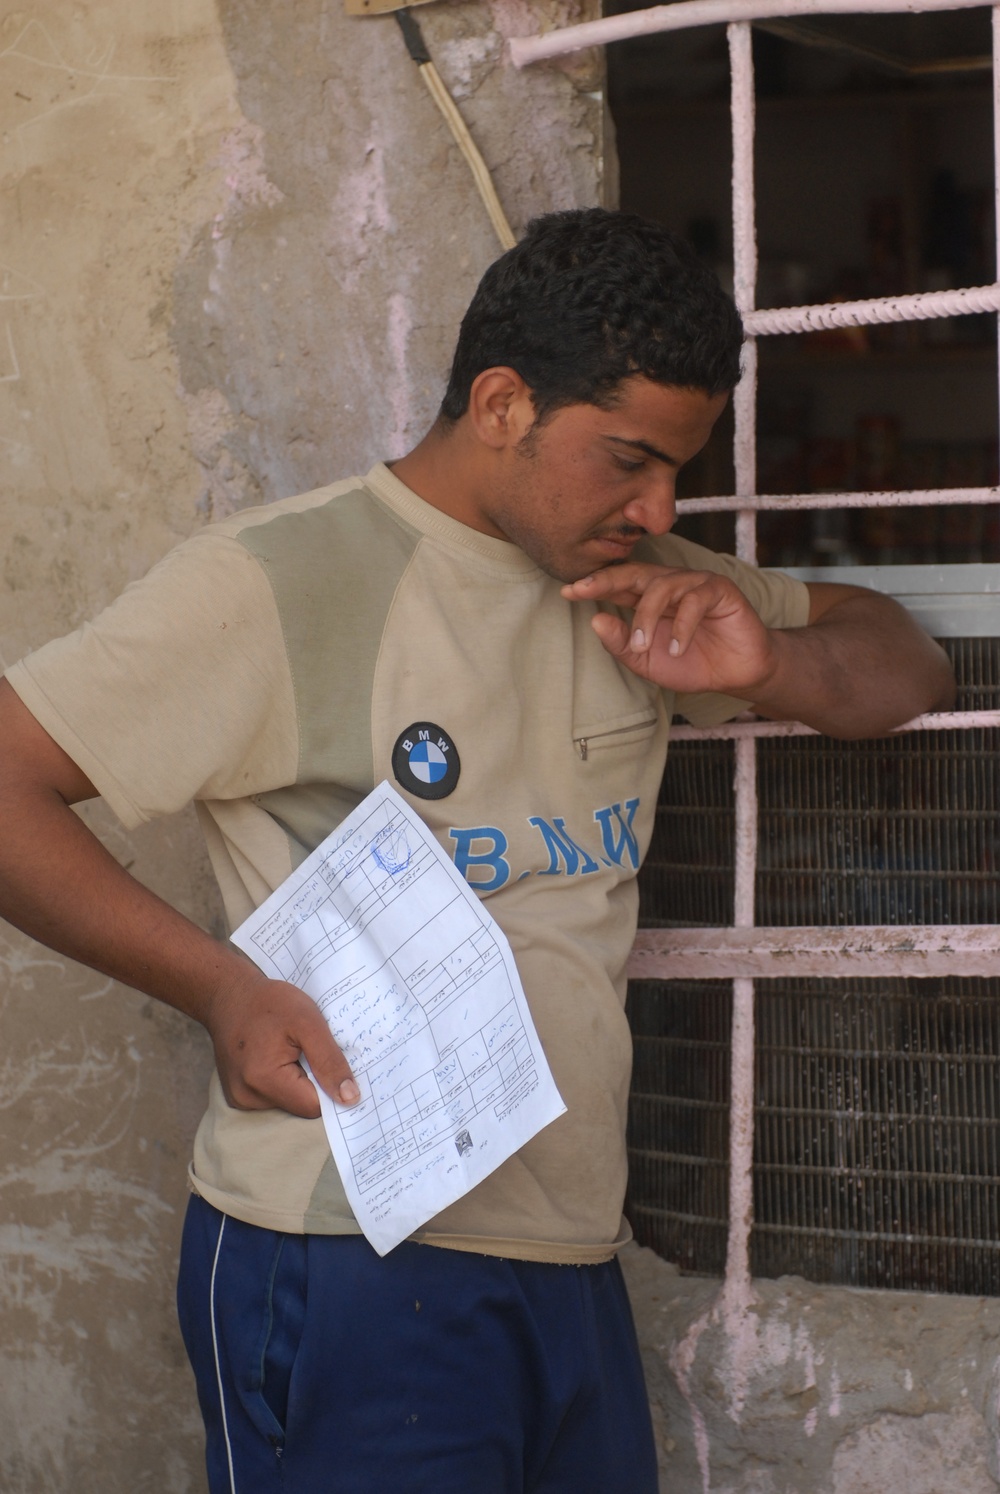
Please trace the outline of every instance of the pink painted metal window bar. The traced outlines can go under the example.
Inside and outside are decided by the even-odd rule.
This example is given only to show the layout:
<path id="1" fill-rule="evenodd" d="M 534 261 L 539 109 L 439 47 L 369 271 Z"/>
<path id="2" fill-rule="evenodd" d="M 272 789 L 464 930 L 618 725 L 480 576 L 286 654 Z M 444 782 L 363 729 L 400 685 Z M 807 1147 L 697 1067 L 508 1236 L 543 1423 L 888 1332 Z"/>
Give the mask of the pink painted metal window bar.
<path id="1" fill-rule="evenodd" d="M 518 67 L 614 41 L 711 24 L 727 23 L 730 58 L 733 161 L 734 295 L 747 332 L 741 381 L 735 392 L 735 495 L 680 501 L 680 512 L 736 511 L 737 555 L 756 561 L 756 515 L 759 511 L 999 503 L 1000 488 L 976 487 L 887 492 L 769 495 L 756 492 L 757 337 L 1000 311 L 1000 284 L 841 303 L 756 310 L 757 264 L 754 175 L 755 102 L 750 24 L 755 20 L 857 14 L 894 14 L 981 8 L 981 0 L 682 0 L 676 3 L 610 17 L 510 42 L 511 57 Z M 729 1215 L 725 1293 L 735 1300 L 749 1287 L 752 1198 L 754 1082 L 754 980 L 787 976 L 988 976 L 1000 970 L 1000 931 L 994 926 L 755 927 L 754 889 L 757 860 L 756 739 L 815 734 L 801 724 L 741 721 L 706 730 L 676 726 L 673 740 L 733 739 L 736 753 L 735 923 L 729 928 L 640 930 L 630 959 L 629 975 L 641 979 L 733 978 Z M 922 716 L 900 729 L 907 732 L 1000 727 L 1000 711 L 962 711 Z M 994 117 L 995 161 L 1000 161 L 1000 5 L 993 6 Z M 1000 244 L 1000 185 L 996 187 L 996 220 Z"/>

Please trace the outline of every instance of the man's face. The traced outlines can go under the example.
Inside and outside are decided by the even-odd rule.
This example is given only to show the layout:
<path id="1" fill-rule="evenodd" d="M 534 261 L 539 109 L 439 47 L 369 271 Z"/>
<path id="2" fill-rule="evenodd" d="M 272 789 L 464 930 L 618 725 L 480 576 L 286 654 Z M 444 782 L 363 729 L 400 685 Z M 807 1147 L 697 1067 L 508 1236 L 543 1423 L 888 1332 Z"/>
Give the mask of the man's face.
<path id="1" fill-rule="evenodd" d="M 551 576 L 566 582 L 627 559 L 639 538 L 667 533 L 675 519 L 675 486 L 678 469 L 701 450 L 727 400 L 726 394 L 711 396 L 703 391 L 659 385 L 636 375 L 621 386 L 619 403 L 607 410 L 585 403 L 559 409 L 507 452 L 501 479 L 493 486 L 482 515 L 497 533 L 514 542 Z"/>

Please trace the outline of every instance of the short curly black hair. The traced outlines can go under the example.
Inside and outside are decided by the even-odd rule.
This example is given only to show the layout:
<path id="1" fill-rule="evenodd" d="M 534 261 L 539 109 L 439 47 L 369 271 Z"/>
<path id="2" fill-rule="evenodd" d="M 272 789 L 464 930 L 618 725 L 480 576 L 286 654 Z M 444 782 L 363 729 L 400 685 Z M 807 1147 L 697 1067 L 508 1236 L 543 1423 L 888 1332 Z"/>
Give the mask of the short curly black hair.
<path id="1" fill-rule="evenodd" d="M 635 374 L 665 385 L 702 390 L 712 395 L 732 390 L 738 380 L 743 331 L 738 312 L 709 267 L 699 260 L 689 245 L 660 226 L 634 215 L 593 208 L 552 213 L 532 220 L 520 242 L 486 270 L 462 323 L 440 418 L 452 424 L 467 411 L 473 380 L 485 369 L 498 366 L 514 367 L 530 388 L 538 420 L 569 404 L 614 405 L 622 381 Z"/>

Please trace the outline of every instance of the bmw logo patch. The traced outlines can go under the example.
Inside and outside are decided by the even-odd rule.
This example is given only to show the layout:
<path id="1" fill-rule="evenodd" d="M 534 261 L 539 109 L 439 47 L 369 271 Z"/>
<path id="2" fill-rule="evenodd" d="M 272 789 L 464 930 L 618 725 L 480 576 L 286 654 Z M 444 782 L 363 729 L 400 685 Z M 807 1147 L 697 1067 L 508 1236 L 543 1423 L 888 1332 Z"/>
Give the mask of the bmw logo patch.
<path id="1" fill-rule="evenodd" d="M 392 769 L 397 780 L 406 791 L 420 798 L 431 800 L 441 799 L 451 794 L 457 785 L 461 768 L 459 756 L 454 743 L 445 731 L 433 723 L 424 721 L 411 724 L 397 739 L 392 752 Z"/>

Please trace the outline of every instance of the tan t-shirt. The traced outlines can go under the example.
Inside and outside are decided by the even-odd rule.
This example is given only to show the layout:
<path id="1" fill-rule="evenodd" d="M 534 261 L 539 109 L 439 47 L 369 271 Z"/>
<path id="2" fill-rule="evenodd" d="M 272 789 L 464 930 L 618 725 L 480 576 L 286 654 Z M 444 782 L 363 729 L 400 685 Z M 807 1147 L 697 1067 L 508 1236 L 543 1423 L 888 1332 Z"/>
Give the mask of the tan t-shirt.
<path id="1" fill-rule="evenodd" d="M 232 927 L 243 920 L 376 784 L 386 777 L 407 797 L 483 898 L 510 940 L 536 1025 L 568 1111 L 459 1202 L 432 1219 L 417 1238 L 452 1247 L 535 1260 L 590 1262 L 607 1259 L 628 1236 L 621 1215 L 626 1178 L 624 1132 L 632 1047 L 624 1014 L 625 966 L 637 919 L 636 875 L 651 835 L 671 716 L 676 708 L 701 725 L 727 718 L 742 704 L 717 696 L 677 698 L 632 676 L 605 652 L 589 625 L 593 606 L 563 600 L 559 586 L 515 546 L 469 529 L 425 503 L 379 464 L 368 475 L 238 515 L 180 545 L 91 624 L 38 650 L 7 673 L 15 691 L 129 827 L 195 802 Z M 229 1108 L 215 1076 L 193 1151 L 192 1184 L 210 1203 L 242 1220 L 289 1232 L 357 1232 L 320 1121 Z M 732 575 L 769 627 L 804 626 L 809 602 L 803 585 L 669 536 L 640 546 L 642 557 Z M 446 744 L 447 773 L 430 799 L 423 780 L 393 748 L 434 727 Z"/>

